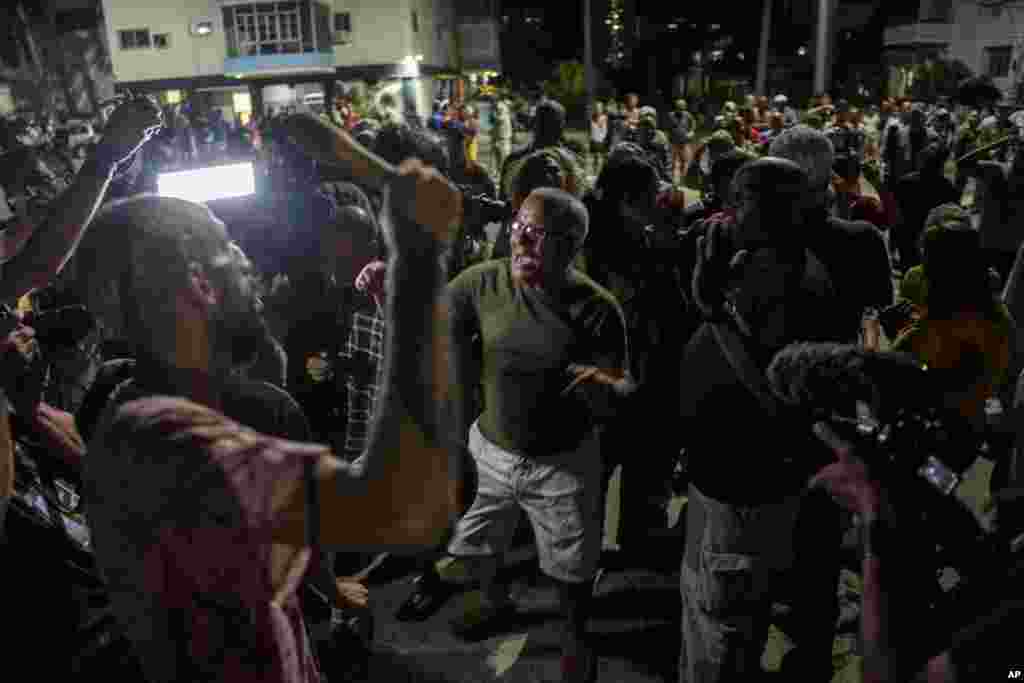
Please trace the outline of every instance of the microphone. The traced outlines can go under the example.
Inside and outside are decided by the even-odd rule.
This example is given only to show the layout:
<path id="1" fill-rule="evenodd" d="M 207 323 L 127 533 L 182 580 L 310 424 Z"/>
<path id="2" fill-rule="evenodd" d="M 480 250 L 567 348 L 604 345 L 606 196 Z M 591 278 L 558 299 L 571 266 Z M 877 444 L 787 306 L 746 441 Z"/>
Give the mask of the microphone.
<path id="1" fill-rule="evenodd" d="M 933 381 L 927 370 L 909 355 L 899 353 L 869 351 L 854 345 L 831 343 L 798 343 L 786 347 L 776 354 L 766 372 L 769 383 L 777 398 L 789 407 L 818 418 L 830 415 L 855 415 L 858 400 L 873 405 L 882 400 L 882 409 L 921 408 L 935 395 L 929 391 Z"/>
<path id="2" fill-rule="evenodd" d="M 858 455 L 885 472 L 901 471 L 924 479 L 941 493 L 948 496 L 960 482 L 964 472 L 987 451 L 986 434 L 977 431 L 961 414 L 944 406 L 944 396 L 958 389 L 964 374 L 962 369 L 932 371 L 905 353 L 870 351 L 853 345 L 804 343 L 787 346 L 774 357 L 766 373 L 770 387 L 780 401 L 797 414 L 806 416 L 811 422 L 826 421 L 848 440 L 856 444 Z M 871 415 L 861 414 L 860 401 L 871 407 Z"/>

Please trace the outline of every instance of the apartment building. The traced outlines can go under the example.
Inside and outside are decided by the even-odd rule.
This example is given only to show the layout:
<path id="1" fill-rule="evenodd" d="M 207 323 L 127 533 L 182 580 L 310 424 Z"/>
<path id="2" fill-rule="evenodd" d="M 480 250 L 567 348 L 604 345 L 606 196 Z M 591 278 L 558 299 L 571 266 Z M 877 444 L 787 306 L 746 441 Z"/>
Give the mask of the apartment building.
<path id="1" fill-rule="evenodd" d="M 907 92 L 913 83 L 913 68 L 931 58 L 940 57 L 961 60 L 976 74 L 989 76 L 1004 93 L 1004 103 L 1021 102 L 1021 82 L 1024 70 L 1021 58 L 1024 47 L 1024 1 L 1004 0 L 922 0 L 914 11 L 891 16 L 884 37 L 885 53 L 884 58 L 888 69 L 890 94 L 901 95 Z"/>
<path id="2" fill-rule="evenodd" d="M 103 0 L 104 17 L 117 88 L 159 93 L 166 103 L 179 102 L 188 92 L 203 92 L 211 106 L 221 108 L 228 117 L 243 116 L 301 102 L 315 102 L 339 82 L 351 85 L 382 81 L 425 116 L 435 91 L 434 75 L 451 71 L 453 32 L 458 29 L 452 0 L 260 0 L 245 2 L 234 0 Z"/>

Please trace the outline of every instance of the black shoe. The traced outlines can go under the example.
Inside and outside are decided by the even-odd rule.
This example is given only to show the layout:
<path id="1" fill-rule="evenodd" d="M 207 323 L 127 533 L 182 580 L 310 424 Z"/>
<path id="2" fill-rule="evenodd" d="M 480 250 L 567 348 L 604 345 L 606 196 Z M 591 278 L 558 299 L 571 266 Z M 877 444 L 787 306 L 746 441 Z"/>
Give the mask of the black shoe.
<path id="1" fill-rule="evenodd" d="M 400 622 L 420 622 L 430 618 L 438 612 L 450 598 L 461 590 L 460 586 L 443 581 L 432 569 L 416 579 L 414 591 L 400 606 L 395 615 L 396 620 Z"/>

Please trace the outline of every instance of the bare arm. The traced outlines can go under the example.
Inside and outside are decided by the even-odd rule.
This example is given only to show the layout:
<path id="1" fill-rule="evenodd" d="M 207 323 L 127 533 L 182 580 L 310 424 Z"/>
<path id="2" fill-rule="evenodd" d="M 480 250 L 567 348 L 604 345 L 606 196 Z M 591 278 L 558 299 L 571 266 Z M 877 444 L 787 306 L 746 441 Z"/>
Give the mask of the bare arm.
<path id="1" fill-rule="evenodd" d="M 135 153 L 160 126 L 161 112 L 156 106 L 143 99 L 125 104 L 114 112 L 103 140 L 77 175 L 74 183 L 50 206 L 46 219 L 33 229 L 22 249 L 3 264 L 3 276 L 0 280 L 0 300 L 16 299 L 31 291 L 45 286 L 60 272 L 79 244 L 102 201 L 117 163 Z"/>
<path id="2" fill-rule="evenodd" d="M 79 243 L 102 200 L 111 179 L 111 174 L 100 171 L 94 161 L 86 162 L 74 182 L 49 208 L 47 217 L 41 225 L 35 227 L 19 252 L 3 265 L 3 276 L 0 287 L 0 300 L 16 299 L 36 289 L 46 286 L 64 266 Z"/>
<path id="3" fill-rule="evenodd" d="M 441 408 L 448 398 L 450 361 L 447 305 L 443 296 L 444 274 L 439 264 L 447 231 L 458 211 L 457 192 L 440 175 L 415 161 L 403 163 L 401 177 L 391 182 L 386 233 L 392 243 L 388 287 L 389 333 L 384 385 L 367 453 L 357 464 L 348 464 L 332 457 L 322 458 L 317 469 L 319 492 L 321 541 L 324 548 L 356 548 L 409 551 L 437 544 L 448 530 L 458 509 L 459 451 L 450 448 Z M 276 541 L 298 546 L 305 544 L 305 487 L 287 483 Z M 419 225 L 403 216 L 418 215 Z"/>

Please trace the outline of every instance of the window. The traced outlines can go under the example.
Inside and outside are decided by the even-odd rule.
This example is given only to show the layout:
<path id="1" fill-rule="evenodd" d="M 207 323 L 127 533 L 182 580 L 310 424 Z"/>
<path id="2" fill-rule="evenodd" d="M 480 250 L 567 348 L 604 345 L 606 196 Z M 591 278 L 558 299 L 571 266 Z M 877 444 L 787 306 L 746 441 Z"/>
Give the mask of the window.
<path id="1" fill-rule="evenodd" d="M 149 29 L 132 29 L 130 30 L 118 30 L 120 47 L 125 50 L 130 49 L 136 49 L 149 48 L 151 45 Z"/>
<path id="2" fill-rule="evenodd" d="M 351 32 L 351 16 L 349 12 L 340 12 L 334 14 L 334 30 L 337 32 Z"/>
<path id="3" fill-rule="evenodd" d="M 412 29 L 414 33 L 419 33 L 419 28 L 418 13 L 415 9 L 411 12 L 412 24 Z"/>
<path id="4" fill-rule="evenodd" d="M 980 8 L 982 18 L 995 19 L 999 19 L 1002 14 L 1002 5 L 993 5 L 989 6 L 983 5 Z"/>
<path id="5" fill-rule="evenodd" d="M 170 33 L 164 33 L 160 34 L 153 34 L 153 44 L 155 48 L 160 49 L 168 49 L 170 46 Z"/>
<path id="6" fill-rule="evenodd" d="M 1001 46 L 997 47 L 986 48 L 987 76 L 994 78 L 1001 78 L 1009 76 L 1012 57 L 1012 47 L 1008 46 Z"/>
<path id="7" fill-rule="evenodd" d="M 926 22 L 951 23 L 953 14 L 953 0 L 926 0 L 922 4 L 921 21 Z"/>
<path id="8" fill-rule="evenodd" d="M 225 21 L 233 48 L 241 56 L 252 56 L 276 54 L 291 54 L 304 52 L 303 40 L 312 38 L 301 28 L 308 23 L 303 21 L 299 2 L 266 2 L 235 5 L 225 9 Z"/>

